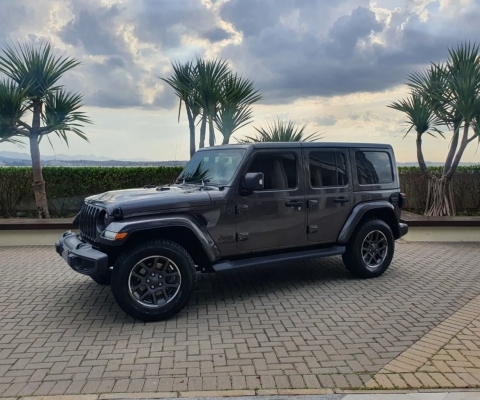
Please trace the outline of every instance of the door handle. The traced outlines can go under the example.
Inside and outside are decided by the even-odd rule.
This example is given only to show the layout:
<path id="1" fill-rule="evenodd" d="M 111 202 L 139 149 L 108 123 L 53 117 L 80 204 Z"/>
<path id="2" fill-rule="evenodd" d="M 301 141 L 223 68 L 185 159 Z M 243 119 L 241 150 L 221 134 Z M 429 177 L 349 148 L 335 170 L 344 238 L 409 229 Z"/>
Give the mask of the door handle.
<path id="1" fill-rule="evenodd" d="M 334 203 L 344 203 L 349 202 L 349 198 L 341 196 L 342 197 L 338 197 L 333 200 Z"/>
<path id="2" fill-rule="evenodd" d="M 303 202 L 302 201 L 298 201 L 292 200 L 285 203 L 286 208 L 287 207 L 296 208 L 301 208 L 303 204 Z"/>

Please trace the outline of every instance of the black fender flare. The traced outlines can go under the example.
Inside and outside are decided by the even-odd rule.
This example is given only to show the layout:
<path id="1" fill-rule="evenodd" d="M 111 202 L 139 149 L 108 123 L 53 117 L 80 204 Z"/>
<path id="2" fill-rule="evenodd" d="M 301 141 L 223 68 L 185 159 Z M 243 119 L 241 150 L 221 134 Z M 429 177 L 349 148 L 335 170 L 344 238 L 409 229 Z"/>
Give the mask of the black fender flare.
<path id="1" fill-rule="evenodd" d="M 345 223 L 337 239 L 337 243 L 342 244 L 346 244 L 348 243 L 358 224 L 367 211 L 376 210 L 382 209 L 387 210 L 392 213 L 392 216 L 397 220 L 394 210 L 394 206 L 390 202 L 383 200 L 379 200 L 377 201 L 370 201 L 361 203 L 356 205 L 350 214 Z"/>
<path id="2" fill-rule="evenodd" d="M 107 226 L 106 231 L 117 233 L 127 233 L 126 239 L 117 240 L 108 240 L 102 233 L 101 242 L 106 245 L 113 246 L 121 246 L 129 237 L 133 232 L 144 231 L 158 228 L 179 227 L 183 227 L 189 229 L 197 238 L 201 244 L 209 260 L 213 262 L 220 258 L 221 254 L 216 244 L 207 230 L 194 216 L 188 215 L 173 215 L 167 216 L 164 215 L 160 216 L 153 216 L 142 218 L 134 218 L 123 221 L 114 221 Z"/>

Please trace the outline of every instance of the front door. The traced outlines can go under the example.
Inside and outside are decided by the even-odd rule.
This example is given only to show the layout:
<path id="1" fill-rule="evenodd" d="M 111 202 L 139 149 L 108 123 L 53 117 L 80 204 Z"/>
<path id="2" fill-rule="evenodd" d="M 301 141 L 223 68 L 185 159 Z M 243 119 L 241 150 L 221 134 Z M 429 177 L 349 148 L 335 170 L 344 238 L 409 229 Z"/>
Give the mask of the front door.
<path id="1" fill-rule="evenodd" d="M 300 179 L 301 157 L 301 148 L 282 151 L 274 150 L 259 151 L 253 154 L 250 163 L 244 173 L 253 172 L 260 172 L 264 174 L 264 189 L 248 193 L 244 191 L 240 182 L 236 198 L 236 216 L 237 248 L 242 251 L 252 251 L 276 249 L 292 246 L 299 242 L 305 233 L 306 213 L 303 183 Z"/>
<path id="2" fill-rule="evenodd" d="M 322 148 L 306 148 L 305 153 L 309 169 L 306 187 L 306 196 L 308 209 L 307 214 L 307 225 L 308 241 L 315 243 L 335 243 L 340 232 L 353 207 L 353 197 L 348 149 Z"/>

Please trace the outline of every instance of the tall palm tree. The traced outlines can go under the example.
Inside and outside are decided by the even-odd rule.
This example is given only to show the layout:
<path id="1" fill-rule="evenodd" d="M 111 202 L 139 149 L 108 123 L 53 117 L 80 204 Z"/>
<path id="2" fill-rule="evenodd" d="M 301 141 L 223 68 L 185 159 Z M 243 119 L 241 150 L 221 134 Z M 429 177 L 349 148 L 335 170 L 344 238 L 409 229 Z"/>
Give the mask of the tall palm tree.
<path id="1" fill-rule="evenodd" d="M 196 70 L 198 79 L 197 83 L 198 97 L 197 101 L 202 110 L 202 122 L 200 132 L 200 148 L 204 147 L 206 124 L 208 121 L 209 129 L 209 146 L 215 146 L 214 120 L 217 114 L 218 108 L 222 95 L 221 87 L 224 80 L 229 75 L 230 71 L 227 61 L 221 59 L 207 60 L 197 57 L 196 62 Z"/>
<path id="2" fill-rule="evenodd" d="M 230 73 L 223 81 L 221 87 L 221 95 L 217 112 L 214 118 L 215 125 L 223 136 L 223 144 L 228 144 L 231 136 L 235 131 L 250 123 L 252 118 L 253 112 L 251 105 L 260 100 L 262 97 L 257 90 L 255 90 L 253 82 L 249 79 L 240 77 L 236 74 Z"/>
<path id="3" fill-rule="evenodd" d="M 428 179 L 428 190 L 425 214 L 434 216 L 455 214 L 455 206 L 452 193 L 451 182 L 463 154 L 468 144 L 475 139 L 480 139 L 480 54 L 478 44 L 463 43 L 449 50 L 449 57 L 444 64 L 433 64 L 425 73 L 417 72 L 410 75 L 408 81 L 411 91 L 408 99 L 392 103 L 390 107 L 406 114 L 408 127 L 407 134 L 413 129 L 417 132 L 417 156 L 421 170 Z M 441 133 L 437 126 L 441 126 L 445 129 L 453 130 L 452 139 L 441 176 L 436 176 L 429 172 L 424 163 L 421 135 L 433 128 L 434 132 Z M 471 129 L 472 134 L 468 136 Z"/>
<path id="4" fill-rule="evenodd" d="M 198 77 L 196 70 L 191 61 L 182 64 L 177 62 L 171 62 L 173 70 L 173 74 L 168 78 L 160 78 L 172 87 L 179 100 L 178 121 L 180 118 L 182 101 L 185 106 L 186 111 L 189 124 L 190 138 L 190 157 L 192 157 L 196 150 L 195 141 L 195 122 L 201 111 L 200 103 L 198 99 L 198 93 L 197 89 Z"/>
<path id="5" fill-rule="evenodd" d="M 78 110 L 82 107 L 82 96 L 65 90 L 58 82 L 65 73 L 80 64 L 75 58 L 54 54 L 49 43 L 44 43 L 38 46 L 31 44 L 18 44 L 6 47 L 0 57 L 0 70 L 7 78 L 0 82 L 0 137 L 26 137 L 29 142 L 32 161 L 33 187 L 37 207 L 40 218 L 49 218 L 48 204 L 42 171 L 39 144 L 41 138 L 53 132 L 68 144 L 67 132 L 72 132 L 83 139 L 88 140 L 81 129 L 84 124 L 91 123 L 90 119 L 82 112 Z M 32 113 L 32 121 L 29 125 L 24 119 Z"/>
<path id="6" fill-rule="evenodd" d="M 285 121 L 278 117 L 267 123 L 266 127 L 254 128 L 257 132 L 256 137 L 248 136 L 237 141 L 240 143 L 265 142 L 289 142 L 312 141 L 320 140 L 323 137 L 316 132 L 310 133 L 306 133 L 307 124 L 300 126 L 296 126 L 296 122 L 292 120 Z"/>

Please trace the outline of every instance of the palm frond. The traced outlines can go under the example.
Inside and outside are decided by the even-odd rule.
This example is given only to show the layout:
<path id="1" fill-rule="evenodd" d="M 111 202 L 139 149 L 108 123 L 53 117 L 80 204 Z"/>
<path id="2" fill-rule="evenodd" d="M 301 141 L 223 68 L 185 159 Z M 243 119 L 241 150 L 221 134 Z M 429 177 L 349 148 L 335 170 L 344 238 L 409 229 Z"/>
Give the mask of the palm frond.
<path id="1" fill-rule="evenodd" d="M 197 56 L 195 69 L 197 78 L 196 87 L 197 87 L 198 95 L 195 99 L 202 110 L 209 118 L 214 118 L 217 111 L 217 107 L 221 99 L 222 94 L 221 91 L 222 84 L 229 74 L 230 70 L 227 61 L 221 59 L 205 60 Z"/>
<path id="2" fill-rule="evenodd" d="M 21 134 L 17 127 L 18 123 L 24 116 L 26 112 L 25 100 L 26 96 L 25 90 L 20 89 L 12 80 L 0 80 L 0 133 L 1 137 L 4 137 Z"/>
<path id="3" fill-rule="evenodd" d="M 196 92 L 197 78 L 195 69 L 193 66 L 192 62 L 181 63 L 176 61 L 171 61 L 173 73 L 170 77 L 166 78 L 159 77 L 171 87 L 179 99 L 179 105 L 178 120 L 180 119 L 181 107 L 182 102 L 189 108 L 195 120 L 200 113 L 200 108 L 196 100 L 198 96 Z"/>
<path id="4" fill-rule="evenodd" d="M 429 99 L 418 92 L 413 91 L 409 97 L 389 104 L 388 107 L 404 113 L 408 119 L 406 121 L 407 129 L 405 136 L 413 129 L 421 136 L 425 133 L 431 134 L 440 132 L 437 127 L 442 124 L 442 122 L 434 111 L 434 107 Z"/>
<path id="5" fill-rule="evenodd" d="M 296 126 L 296 122 L 293 120 L 284 121 L 278 117 L 267 123 L 266 127 L 254 128 L 257 132 L 256 137 L 248 136 L 237 141 L 240 143 L 265 142 L 307 142 L 316 141 L 322 139 L 322 136 L 316 132 L 308 133 L 306 131 L 308 125 Z"/>
<path id="6" fill-rule="evenodd" d="M 91 124 L 92 122 L 84 112 L 78 111 L 82 106 L 82 96 L 78 94 L 61 89 L 48 94 L 45 100 L 45 111 L 42 117 L 43 122 L 45 126 L 43 130 L 42 134 L 46 134 L 54 132 L 68 144 L 67 132 L 72 132 L 83 139 L 89 141 L 82 129 L 85 124 Z"/>
<path id="7" fill-rule="evenodd" d="M 251 105 L 258 101 L 262 98 L 261 94 L 254 88 L 254 82 L 248 79 L 240 77 L 235 74 L 229 74 L 222 83 L 221 90 L 221 95 L 217 112 L 214 118 L 216 128 L 221 132 L 224 137 L 224 143 L 228 143 L 230 137 L 233 133 L 251 122 L 253 115 L 253 111 Z"/>
<path id="8" fill-rule="evenodd" d="M 62 56 L 54 53 L 50 44 L 47 42 L 37 46 L 31 43 L 7 45 L 0 57 L 0 71 L 15 82 L 21 90 L 26 90 L 28 96 L 34 99 L 42 99 L 51 91 L 59 90 L 60 86 L 55 86 L 64 73 L 80 64 L 77 59 L 66 56 Z"/>

